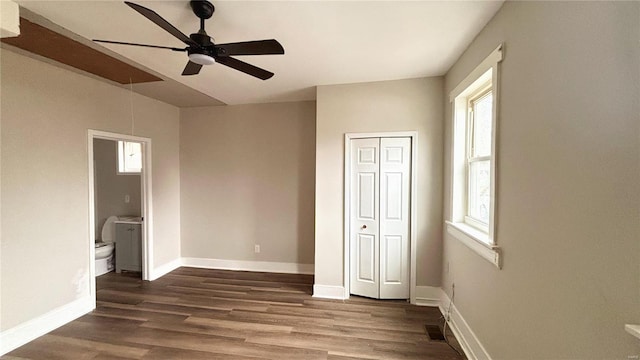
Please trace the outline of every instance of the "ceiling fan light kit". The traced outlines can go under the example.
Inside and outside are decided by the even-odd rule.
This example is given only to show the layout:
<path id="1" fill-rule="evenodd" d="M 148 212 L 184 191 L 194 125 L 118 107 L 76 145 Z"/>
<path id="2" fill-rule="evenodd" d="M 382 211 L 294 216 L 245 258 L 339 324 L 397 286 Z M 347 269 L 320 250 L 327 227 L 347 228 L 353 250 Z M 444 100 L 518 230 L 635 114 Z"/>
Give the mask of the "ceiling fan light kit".
<path id="1" fill-rule="evenodd" d="M 193 12 L 200 20 L 200 28 L 197 32 L 187 36 L 151 9 L 142 6 L 131 2 L 125 1 L 127 5 L 187 45 L 185 48 L 177 48 L 173 47 L 93 39 L 97 42 L 165 49 L 181 52 L 187 52 L 189 60 L 181 75 L 194 75 L 199 73 L 203 65 L 210 65 L 216 62 L 260 79 L 265 80 L 271 78 L 274 74 L 268 71 L 239 60 L 230 56 L 257 55 L 271 55 L 284 54 L 284 47 L 275 39 L 251 41 L 221 44 L 215 44 L 212 38 L 205 32 L 205 20 L 211 18 L 215 10 L 213 4 L 205 0 L 191 0 L 190 5 Z"/>
<path id="2" fill-rule="evenodd" d="M 215 63 L 215 59 L 209 55 L 196 53 L 192 53 L 188 55 L 188 57 L 190 61 L 200 65 L 210 65 Z"/>

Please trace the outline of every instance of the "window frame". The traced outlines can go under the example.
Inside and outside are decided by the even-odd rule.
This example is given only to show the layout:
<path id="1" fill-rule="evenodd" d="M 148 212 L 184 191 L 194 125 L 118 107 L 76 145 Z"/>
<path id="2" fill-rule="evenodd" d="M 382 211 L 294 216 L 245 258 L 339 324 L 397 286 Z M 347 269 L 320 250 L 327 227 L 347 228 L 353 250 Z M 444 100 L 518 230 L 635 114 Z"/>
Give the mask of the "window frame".
<path id="1" fill-rule="evenodd" d="M 143 154 L 143 144 L 133 141 L 128 141 L 118 140 L 116 144 L 117 148 L 116 170 L 118 175 L 140 175 L 141 173 L 142 167 L 138 168 L 132 168 L 127 165 L 125 154 L 126 143 L 136 143 L 140 145 L 140 155 L 141 161 Z"/>
<path id="2" fill-rule="evenodd" d="M 499 268 L 502 266 L 501 262 L 500 249 L 497 244 L 496 232 L 497 196 L 496 192 L 497 156 L 496 146 L 498 141 L 497 137 L 499 100 L 499 64 L 503 58 L 503 45 L 501 44 L 450 92 L 449 99 L 452 105 L 451 158 L 450 199 L 450 212 L 446 221 L 447 232 Z M 490 172 L 490 198 L 489 221 L 487 225 L 469 216 L 470 170 L 470 163 L 481 159 L 489 160 Z M 491 152 L 489 156 L 475 157 L 471 162 L 471 148 L 473 125 L 469 109 L 471 102 L 479 100 L 490 91 L 492 95 L 492 107 Z"/>

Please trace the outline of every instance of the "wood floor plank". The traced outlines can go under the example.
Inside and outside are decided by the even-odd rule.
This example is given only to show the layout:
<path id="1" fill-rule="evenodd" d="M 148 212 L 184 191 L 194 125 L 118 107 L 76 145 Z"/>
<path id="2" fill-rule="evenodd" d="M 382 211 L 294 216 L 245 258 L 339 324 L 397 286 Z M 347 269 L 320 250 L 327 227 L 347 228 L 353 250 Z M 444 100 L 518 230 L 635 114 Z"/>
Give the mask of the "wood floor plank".
<path id="1" fill-rule="evenodd" d="M 293 327 L 289 326 L 266 324 L 251 322 L 227 320 L 194 317 L 190 317 L 184 321 L 190 324 L 196 324 L 220 327 L 228 329 L 263 332 L 286 333 L 291 333 Z"/>
<path id="2" fill-rule="evenodd" d="M 322 350 L 327 351 L 336 351 L 353 354 L 371 354 L 373 351 L 373 346 L 374 342 L 366 339 L 344 338 L 324 335 L 297 333 L 293 333 L 287 340 L 287 346 L 296 348 Z M 276 334 L 269 334 L 267 335 L 258 335 L 252 336 L 247 339 L 247 343 L 253 343 L 269 345 L 276 345 L 282 343 L 282 338 Z"/>
<path id="3" fill-rule="evenodd" d="M 182 349 L 209 352 L 216 354 L 224 354 L 238 356 L 244 356 L 265 357 L 273 359 L 326 359 L 327 354 L 326 351 L 268 344 L 252 344 L 239 339 L 231 339 L 219 336 L 177 332 L 158 329 L 141 328 L 141 327 L 128 336 L 129 342 L 149 345 L 170 347 L 178 349 Z"/>
<path id="4" fill-rule="evenodd" d="M 103 305 L 99 305 L 93 312 L 94 315 L 100 315 L 118 317 L 126 319 L 149 321 L 151 320 L 163 322 L 178 322 L 183 321 L 189 317 L 189 315 L 179 314 L 174 314 L 141 310 L 136 307 L 130 308 L 111 307 Z"/>
<path id="5" fill-rule="evenodd" d="M 219 354 L 208 352 L 190 350 L 176 349 L 164 347 L 155 347 L 149 351 L 149 353 L 141 359 L 148 360 L 174 360 L 178 359 L 201 360 L 214 360 L 218 359 L 223 360 L 264 360 L 268 358 L 260 357 L 253 357 L 223 354 Z"/>
<path id="6" fill-rule="evenodd" d="M 313 276 L 307 275 L 180 268 L 153 282 L 141 281 L 134 273 L 106 274 L 97 279 L 97 307 L 94 311 L 31 342 L 4 356 L 1 360 L 68 359 L 116 360 L 121 359 L 220 359 L 231 360 L 298 359 L 338 360 L 444 359 L 458 360 L 466 358 L 444 342 L 430 341 L 425 332 L 425 325 L 443 325 L 442 316 L 437 308 L 418 307 L 401 300 L 382 301 L 354 296 L 346 301 L 312 298 Z M 459 350 L 459 343 L 447 331 L 451 344 Z"/>
<path id="7" fill-rule="evenodd" d="M 60 336 L 58 335 L 49 334 L 40 338 L 50 343 L 58 343 L 70 346 L 95 350 L 99 351 L 101 356 L 107 356 L 131 359 L 138 359 L 145 355 L 148 351 L 148 349 L 130 346 L 116 345 L 98 341 L 85 340 L 81 339 Z"/>
<path id="8" fill-rule="evenodd" d="M 174 311 L 166 309 L 160 308 L 153 308 L 142 306 L 145 302 L 135 305 L 124 304 L 107 302 L 101 301 L 97 301 L 97 307 L 103 307 L 123 309 L 142 311 L 170 314 L 176 315 L 191 316 L 190 312 L 186 312 Z"/>
<path id="9" fill-rule="evenodd" d="M 244 341 L 249 335 L 256 334 L 261 334 L 261 332 L 241 329 L 233 329 L 216 326 L 211 326 L 203 324 L 185 323 L 170 324 L 150 322 L 146 322 L 140 326 L 142 327 L 166 330 L 178 332 L 198 334 L 212 335 L 220 337 L 236 339 Z"/>
<path id="10" fill-rule="evenodd" d="M 172 303 L 169 304 L 165 303 L 150 301 L 146 301 L 136 306 L 142 309 L 148 309 L 160 311 L 165 311 L 190 315 L 188 316 L 209 317 L 222 317 L 228 315 L 232 309 L 217 309 L 207 306 L 186 305 L 182 304 Z"/>
<path id="11" fill-rule="evenodd" d="M 268 307 L 267 312 L 275 314 L 303 316 L 309 318 L 325 318 L 327 319 L 344 318 L 354 319 L 371 318 L 371 314 L 364 312 L 353 312 L 342 310 L 320 309 L 306 306 L 304 307 L 296 307 L 273 305 Z"/>
<path id="12" fill-rule="evenodd" d="M 144 321 L 133 320 L 129 319 L 109 318 L 95 316 L 91 313 L 54 330 L 51 334 L 89 340 L 106 341 L 113 343 L 120 340 L 124 340 L 126 334 L 138 328 Z"/>
<path id="13" fill-rule="evenodd" d="M 417 341 L 424 339 L 424 334 L 419 333 L 393 330 L 372 329 L 367 327 L 347 326 L 329 326 L 307 325 L 308 326 L 294 327 L 292 331 L 298 333 L 325 335 L 340 337 L 347 337 L 374 340 L 388 340 L 406 343 L 414 343 Z"/>
<path id="14" fill-rule="evenodd" d="M 20 348 L 14 354 L 28 358 L 55 359 L 93 359 L 101 355 L 111 358 L 139 359 L 146 354 L 149 350 L 130 346 L 116 345 L 94 341 L 48 334 L 33 341 L 38 346 Z"/>
<path id="15" fill-rule="evenodd" d="M 257 311 L 266 311 L 268 307 L 268 303 L 251 301 L 236 301 L 227 299 L 223 299 L 206 296 L 197 296 L 186 296 L 175 301 L 174 303 L 178 305 L 197 306 L 214 309 L 231 311 L 234 310 Z"/>
<path id="16" fill-rule="evenodd" d="M 310 323 L 326 325 L 334 325 L 336 320 L 329 318 L 318 318 L 310 319 L 309 317 L 287 314 L 276 314 L 264 312 L 235 310 L 230 313 L 229 318 L 239 321 L 249 321 L 267 324 L 276 324 L 288 326 L 303 326 L 306 324 Z"/>

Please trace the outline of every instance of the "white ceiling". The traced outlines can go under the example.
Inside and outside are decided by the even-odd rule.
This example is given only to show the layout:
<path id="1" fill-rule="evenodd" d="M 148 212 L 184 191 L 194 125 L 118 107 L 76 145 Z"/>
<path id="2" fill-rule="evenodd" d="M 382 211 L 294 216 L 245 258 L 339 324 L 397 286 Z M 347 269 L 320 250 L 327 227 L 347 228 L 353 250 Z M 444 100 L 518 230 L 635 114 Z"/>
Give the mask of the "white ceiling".
<path id="1" fill-rule="evenodd" d="M 265 102 L 315 100 L 315 85 L 321 85 L 378 81 L 443 75 L 500 7 L 503 1 L 212 1 L 216 8 L 213 18 L 206 21 L 206 31 L 219 43 L 234 42 L 275 38 L 285 47 L 285 55 L 245 56 L 237 58 L 276 73 L 273 78 L 263 81 L 218 64 L 204 67 L 198 76 L 180 76 L 187 61 L 186 54 L 166 50 L 102 44 L 111 50 L 164 76 L 228 104 L 260 103 Z M 39 1 L 17 0 L 21 6 L 87 39 L 106 39 L 178 47 L 185 47 L 182 43 L 120 1 Z M 188 1 L 133 1 L 155 11 L 187 35 L 198 30 L 199 21 L 191 11 Z"/>

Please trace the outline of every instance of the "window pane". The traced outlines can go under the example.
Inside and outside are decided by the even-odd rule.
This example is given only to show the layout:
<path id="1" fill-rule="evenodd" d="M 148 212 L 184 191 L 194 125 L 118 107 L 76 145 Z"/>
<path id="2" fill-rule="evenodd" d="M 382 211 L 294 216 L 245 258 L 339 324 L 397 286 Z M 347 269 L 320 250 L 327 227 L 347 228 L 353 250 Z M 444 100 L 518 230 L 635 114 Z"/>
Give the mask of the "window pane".
<path id="1" fill-rule="evenodd" d="M 490 205 L 490 163 L 489 159 L 484 161 L 469 162 L 469 187 L 468 210 L 468 216 L 488 225 L 489 221 Z"/>
<path id="2" fill-rule="evenodd" d="M 141 143 L 131 142 L 125 142 L 125 152 L 124 156 L 125 160 L 125 167 L 128 172 L 139 172 L 142 166 L 141 149 Z"/>
<path id="3" fill-rule="evenodd" d="M 124 141 L 119 141 L 117 142 L 117 146 L 118 160 L 117 158 L 118 164 L 118 171 L 121 173 L 127 172 L 126 171 L 124 159 Z"/>
<path id="4" fill-rule="evenodd" d="M 474 144 L 472 157 L 487 156 L 491 155 L 491 144 L 492 122 L 492 111 L 493 101 L 492 92 L 489 92 L 473 102 L 473 144 Z"/>

